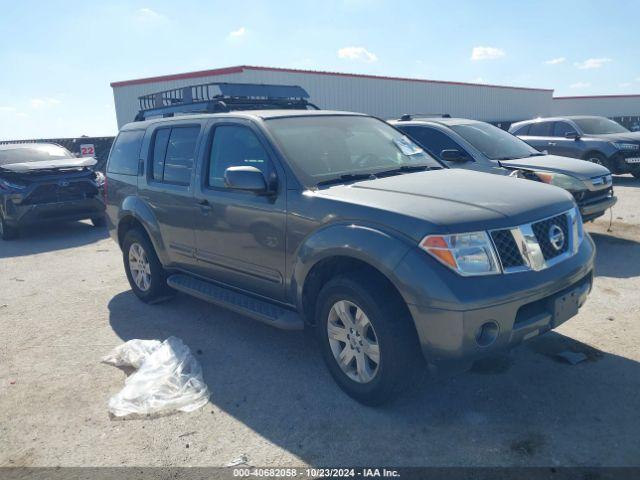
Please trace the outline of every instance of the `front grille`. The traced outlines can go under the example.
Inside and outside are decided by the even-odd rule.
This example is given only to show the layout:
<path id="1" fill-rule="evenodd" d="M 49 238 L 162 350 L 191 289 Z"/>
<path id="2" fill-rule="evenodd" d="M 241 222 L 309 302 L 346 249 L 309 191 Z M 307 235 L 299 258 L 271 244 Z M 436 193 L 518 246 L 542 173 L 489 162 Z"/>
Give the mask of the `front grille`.
<path id="1" fill-rule="evenodd" d="M 70 182 L 67 186 L 63 186 L 56 184 L 45 184 L 38 186 L 24 202 L 28 204 L 38 204 L 62 202 L 80 200 L 97 195 L 98 191 L 95 185 L 87 181 Z"/>
<path id="2" fill-rule="evenodd" d="M 504 269 L 519 267 L 524 265 L 524 261 L 510 230 L 497 230 L 491 232 L 491 236 Z"/>
<path id="3" fill-rule="evenodd" d="M 532 229 L 540 246 L 543 255 L 545 260 L 549 260 L 568 251 L 569 245 L 569 235 L 567 215 L 563 214 L 532 224 Z M 559 227 L 563 234 L 564 239 L 560 248 L 557 248 L 552 244 L 549 233 L 554 226 Z"/>

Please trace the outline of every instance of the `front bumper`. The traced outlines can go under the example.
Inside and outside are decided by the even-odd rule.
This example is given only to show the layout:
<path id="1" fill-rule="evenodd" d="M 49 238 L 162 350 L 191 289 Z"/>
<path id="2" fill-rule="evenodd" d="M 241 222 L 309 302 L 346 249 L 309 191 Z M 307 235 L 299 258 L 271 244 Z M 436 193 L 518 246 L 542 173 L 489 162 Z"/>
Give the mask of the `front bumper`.
<path id="1" fill-rule="evenodd" d="M 70 201 L 24 205 L 14 203 L 10 200 L 5 203 L 5 221 L 10 225 L 15 227 L 31 225 L 51 222 L 72 221 L 98 217 L 104 214 L 105 210 L 105 206 L 100 196 Z"/>
<path id="2" fill-rule="evenodd" d="M 617 197 L 612 195 L 612 196 L 593 202 L 584 202 L 578 204 L 583 221 L 584 222 L 591 221 L 603 215 L 606 211 L 608 209 L 614 206 L 617 202 Z"/>
<path id="3" fill-rule="evenodd" d="M 441 269 L 424 277 L 424 272 L 433 270 L 432 260 L 421 251 L 411 251 L 396 269 L 397 274 L 415 324 L 423 353 L 429 363 L 439 366 L 466 363 L 488 354 L 507 349 L 556 327 L 576 314 L 580 306 L 585 302 L 592 285 L 595 247 L 590 237 L 585 234 L 585 239 L 575 255 L 545 270 L 479 277 L 462 277 L 440 265 Z M 494 326 L 488 338 L 483 335 L 486 323 Z M 414 282 L 414 288 L 408 282 Z"/>

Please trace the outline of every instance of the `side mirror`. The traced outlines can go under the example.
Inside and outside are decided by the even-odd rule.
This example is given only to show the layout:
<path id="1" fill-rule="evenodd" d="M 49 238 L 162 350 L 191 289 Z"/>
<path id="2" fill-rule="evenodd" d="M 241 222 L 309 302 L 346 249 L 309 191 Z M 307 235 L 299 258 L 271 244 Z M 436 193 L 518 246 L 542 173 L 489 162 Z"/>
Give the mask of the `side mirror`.
<path id="1" fill-rule="evenodd" d="M 224 176 L 225 184 L 228 188 L 245 191 L 252 192 L 256 194 L 263 194 L 267 192 L 267 184 L 263 173 L 255 167 L 249 166 L 234 166 L 226 169 Z"/>
<path id="2" fill-rule="evenodd" d="M 459 150 L 455 149 L 446 149 L 441 151 L 440 155 L 443 160 L 455 162 L 464 162 L 468 160 L 468 157 Z"/>
<path id="3" fill-rule="evenodd" d="M 577 140 L 581 137 L 580 136 L 577 132 L 573 131 L 565 133 L 565 138 L 570 139 Z"/>

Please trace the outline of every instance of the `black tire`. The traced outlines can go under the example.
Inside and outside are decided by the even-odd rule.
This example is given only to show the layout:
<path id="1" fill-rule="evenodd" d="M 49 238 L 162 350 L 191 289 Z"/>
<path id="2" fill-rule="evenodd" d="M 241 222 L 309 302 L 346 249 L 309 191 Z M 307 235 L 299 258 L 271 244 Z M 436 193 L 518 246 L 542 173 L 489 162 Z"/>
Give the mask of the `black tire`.
<path id="1" fill-rule="evenodd" d="M 91 221 L 94 227 L 99 228 L 105 227 L 106 225 L 106 218 L 103 214 L 102 216 L 94 217 L 91 218 Z"/>
<path id="2" fill-rule="evenodd" d="M 166 282 L 167 274 L 162 266 L 150 241 L 145 233 L 137 229 L 131 229 L 125 236 L 123 243 L 123 261 L 127 278 L 132 289 L 138 298 L 147 303 L 152 303 L 168 296 L 171 292 Z M 134 245 L 140 246 L 144 252 L 150 268 L 148 288 L 144 289 L 139 286 L 134 279 L 129 258 L 131 250 Z"/>
<path id="3" fill-rule="evenodd" d="M 15 227 L 8 225 L 4 219 L 3 215 L 0 212 L 0 238 L 5 241 L 16 239 L 19 235 L 19 229 Z"/>
<path id="4" fill-rule="evenodd" d="M 604 155 L 597 152 L 592 152 L 585 155 L 585 160 L 601 165 L 609 170 L 613 173 L 611 163 Z"/>
<path id="5" fill-rule="evenodd" d="M 323 287 L 318 297 L 316 312 L 315 332 L 325 362 L 334 379 L 343 391 L 360 403 L 372 406 L 388 402 L 395 398 L 414 380 L 425 372 L 426 365 L 420 349 L 416 331 L 407 309 L 400 298 L 395 294 L 390 294 L 388 284 L 363 273 L 353 273 L 334 278 Z M 328 338 L 327 327 L 331 310 L 336 303 L 343 300 L 353 303 L 364 312 L 373 327 L 379 348 L 380 360 L 374 377 L 366 383 L 359 383 L 348 376 L 338 364 Z"/>

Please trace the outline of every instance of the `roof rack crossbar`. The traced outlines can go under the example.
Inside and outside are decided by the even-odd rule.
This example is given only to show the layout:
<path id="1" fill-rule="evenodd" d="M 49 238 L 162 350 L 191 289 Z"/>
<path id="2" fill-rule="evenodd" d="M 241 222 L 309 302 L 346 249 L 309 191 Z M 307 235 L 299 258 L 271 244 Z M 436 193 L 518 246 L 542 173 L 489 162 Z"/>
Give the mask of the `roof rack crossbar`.
<path id="1" fill-rule="evenodd" d="M 135 119 L 141 121 L 152 116 L 173 116 L 178 113 L 209 113 L 226 112 L 234 110 L 250 110 L 280 108 L 285 109 L 305 109 L 309 107 L 319 109 L 315 105 L 308 101 L 309 95 L 302 87 L 293 85 L 278 85 L 216 82 L 187 86 L 148 94 L 139 97 L 140 110 Z"/>

